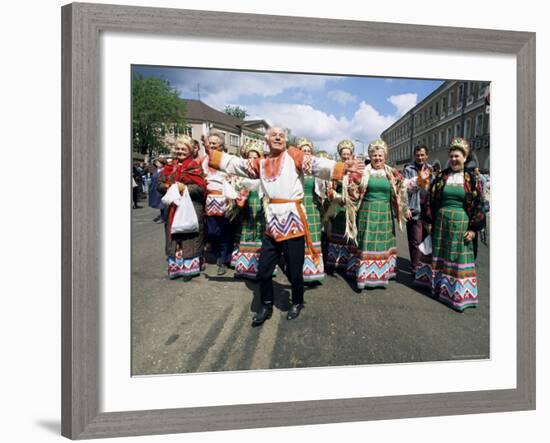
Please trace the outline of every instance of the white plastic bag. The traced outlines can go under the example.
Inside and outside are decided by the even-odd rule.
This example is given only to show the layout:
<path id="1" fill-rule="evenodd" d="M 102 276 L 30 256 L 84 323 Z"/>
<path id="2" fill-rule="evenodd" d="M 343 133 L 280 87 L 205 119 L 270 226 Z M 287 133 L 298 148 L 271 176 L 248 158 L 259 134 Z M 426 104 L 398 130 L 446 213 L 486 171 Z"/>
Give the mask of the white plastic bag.
<path id="1" fill-rule="evenodd" d="M 428 255 L 432 253 L 432 240 L 431 235 L 429 235 L 425 237 L 425 238 L 419 246 L 419 249 L 423 255 Z"/>
<path id="2" fill-rule="evenodd" d="M 177 184 L 172 184 L 162 199 L 162 202 L 167 206 L 173 203 L 177 206 L 172 223 L 170 232 L 171 234 L 182 233 L 194 233 L 199 231 L 198 219 L 187 188 L 186 186 L 183 195 L 180 194 Z"/>

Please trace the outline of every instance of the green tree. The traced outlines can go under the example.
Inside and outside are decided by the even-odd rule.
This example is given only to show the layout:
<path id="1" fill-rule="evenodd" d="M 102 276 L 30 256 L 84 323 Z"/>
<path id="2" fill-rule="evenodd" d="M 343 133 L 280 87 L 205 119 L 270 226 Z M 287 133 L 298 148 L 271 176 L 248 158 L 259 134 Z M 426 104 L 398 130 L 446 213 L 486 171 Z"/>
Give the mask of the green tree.
<path id="1" fill-rule="evenodd" d="M 187 128 L 185 116 L 186 107 L 177 90 L 171 86 L 168 81 L 157 77 L 148 77 L 138 74 L 132 78 L 132 112 L 133 134 L 133 149 L 135 153 L 147 154 L 151 157 L 168 151 L 164 137 L 170 132 L 181 133 Z"/>
<path id="2" fill-rule="evenodd" d="M 226 105 L 224 109 L 224 113 L 240 119 L 244 120 L 249 116 L 248 111 L 244 108 L 237 106 Z"/>
<path id="3" fill-rule="evenodd" d="M 297 139 L 298 137 L 294 134 L 290 128 L 285 128 L 285 130 L 287 134 L 287 147 L 290 146 L 296 146 Z"/>

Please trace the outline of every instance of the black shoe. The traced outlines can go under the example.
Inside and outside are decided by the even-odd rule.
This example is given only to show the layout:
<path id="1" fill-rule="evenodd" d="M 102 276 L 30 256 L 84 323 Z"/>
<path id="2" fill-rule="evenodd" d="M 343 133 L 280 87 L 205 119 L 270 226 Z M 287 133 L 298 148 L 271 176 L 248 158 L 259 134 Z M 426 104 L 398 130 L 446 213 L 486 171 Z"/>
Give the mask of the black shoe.
<path id="1" fill-rule="evenodd" d="M 192 276 L 183 276 L 182 279 L 184 282 L 188 282 L 192 280 Z"/>
<path id="2" fill-rule="evenodd" d="M 221 265 L 218 265 L 217 275 L 220 276 L 226 274 L 227 270 L 227 266 L 223 264 L 219 264 Z"/>
<path id="3" fill-rule="evenodd" d="M 295 319 L 299 316 L 300 312 L 303 307 L 303 304 L 292 304 L 287 314 L 287 320 L 291 320 Z"/>
<path id="4" fill-rule="evenodd" d="M 273 309 L 272 305 L 268 305 L 262 304 L 259 310 L 253 318 L 252 322 L 252 326 L 259 326 L 263 324 L 267 319 L 271 318 L 273 310 Z"/>

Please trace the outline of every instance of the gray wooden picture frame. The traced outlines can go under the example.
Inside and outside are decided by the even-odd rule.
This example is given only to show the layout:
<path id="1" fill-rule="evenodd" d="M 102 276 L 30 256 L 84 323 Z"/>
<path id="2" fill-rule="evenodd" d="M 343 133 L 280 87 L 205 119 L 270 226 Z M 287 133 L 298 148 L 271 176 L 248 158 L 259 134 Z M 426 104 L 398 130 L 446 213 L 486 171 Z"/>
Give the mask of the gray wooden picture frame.
<path id="1" fill-rule="evenodd" d="M 75 439 L 174 433 L 347 422 L 371 420 L 525 410 L 535 409 L 535 33 L 291 17 L 78 3 L 62 7 L 62 435 Z M 134 411 L 106 412 L 99 411 L 100 262 L 101 228 L 100 171 L 102 159 L 100 153 L 100 54 L 99 37 L 102 31 L 163 34 L 215 38 L 316 44 L 347 47 L 366 47 L 401 48 L 507 54 L 517 57 L 517 389 L 361 398 Z"/>

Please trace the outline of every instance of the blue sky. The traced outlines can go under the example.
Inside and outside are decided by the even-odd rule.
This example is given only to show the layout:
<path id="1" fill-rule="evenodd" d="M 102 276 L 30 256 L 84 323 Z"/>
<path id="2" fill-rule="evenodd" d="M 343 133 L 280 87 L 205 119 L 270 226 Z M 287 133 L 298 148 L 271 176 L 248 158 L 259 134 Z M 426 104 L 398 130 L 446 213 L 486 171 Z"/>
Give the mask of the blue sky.
<path id="1" fill-rule="evenodd" d="M 416 104 L 421 101 L 443 82 L 438 80 L 422 80 L 410 79 L 293 74 L 265 72 L 207 70 L 190 68 L 134 67 L 134 72 L 166 79 L 178 90 L 183 98 L 197 99 L 200 86 L 200 100 L 220 111 L 227 105 L 238 105 L 248 110 L 250 119 L 265 119 L 269 124 L 287 127 L 296 135 L 310 138 L 318 149 L 334 152 L 339 141 L 345 138 L 360 140 L 367 144 Z M 363 144 L 356 141 L 356 148 L 360 150 Z"/>

